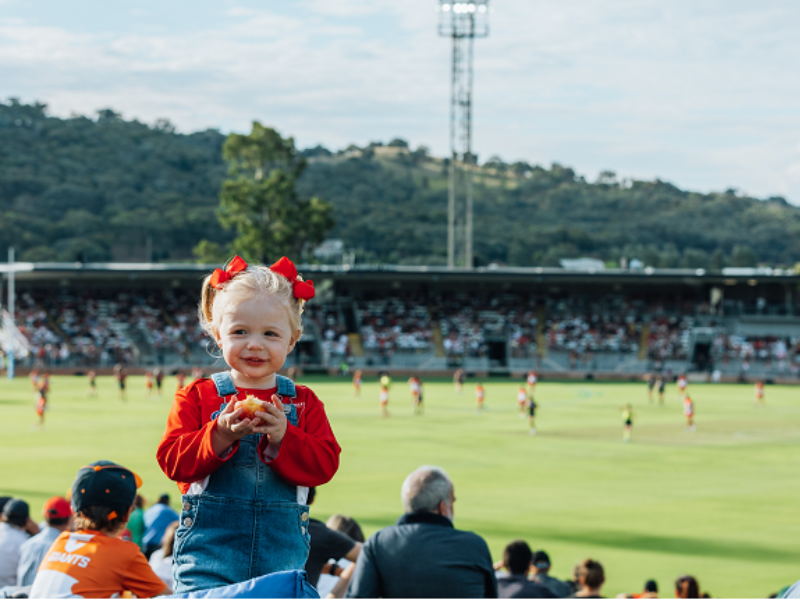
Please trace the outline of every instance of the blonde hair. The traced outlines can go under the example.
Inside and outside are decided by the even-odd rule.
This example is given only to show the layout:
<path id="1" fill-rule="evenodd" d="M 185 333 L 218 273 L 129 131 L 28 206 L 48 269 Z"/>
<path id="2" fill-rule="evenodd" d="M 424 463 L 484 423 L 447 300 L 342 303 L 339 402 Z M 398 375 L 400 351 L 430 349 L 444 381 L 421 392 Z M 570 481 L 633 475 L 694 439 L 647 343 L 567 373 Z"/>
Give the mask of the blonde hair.
<path id="1" fill-rule="evenodd" d="M 247 269 L 237 273 L 230 279 L 222 284 L 219 290 L 211 285 L 211 274 L 205 278 L 202 287 L 201 301 L 199 305 L 199 317 L 201 328 L 215 340 L 224 310 L 231 303 L 237 304 L 252 297 L 275 297 L 286 306 L 293 337 L 296 332 L 302 332 L 302 316 L 304 301 L 294 297 L 292 282 L 286 277 L 262 265 L 248 265 Z M 296 281 L 304 281 L 299 274 Z"/>

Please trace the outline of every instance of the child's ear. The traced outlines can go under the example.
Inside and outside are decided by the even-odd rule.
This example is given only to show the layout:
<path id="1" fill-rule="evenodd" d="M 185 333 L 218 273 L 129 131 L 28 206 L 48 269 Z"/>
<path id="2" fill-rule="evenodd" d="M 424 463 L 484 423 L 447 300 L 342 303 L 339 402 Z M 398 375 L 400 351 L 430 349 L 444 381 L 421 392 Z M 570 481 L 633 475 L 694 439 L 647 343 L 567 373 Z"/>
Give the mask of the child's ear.
<path id="1" fill-rule="evenodd" d="M 301 329 L 297 329 L 291 339 L 287 353 L 287 354 L 291 352 L 300 338 L 302 334 L 302 330 Z"/>

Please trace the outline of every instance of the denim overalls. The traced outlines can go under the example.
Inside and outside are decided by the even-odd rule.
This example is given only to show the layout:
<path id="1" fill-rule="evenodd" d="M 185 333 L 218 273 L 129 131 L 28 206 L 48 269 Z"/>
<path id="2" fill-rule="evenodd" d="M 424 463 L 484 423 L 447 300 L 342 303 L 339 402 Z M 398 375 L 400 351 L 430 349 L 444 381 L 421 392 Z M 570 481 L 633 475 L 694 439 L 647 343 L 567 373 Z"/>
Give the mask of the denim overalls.
<path id="1" fill-rule="evenodd" d="M 263 434 L 253 434 L 240 439 L 237 452 L 210 476 L 206 487 L 201 494 L 183 494 L 179 528 L 176 532 L 173 559 L 174 593 L 183 593 L 236 583 L 266 574 L 288 570 L 304 570 L 309 550 L 310 538 L 308 531 L 309 507 L 297 501 L 297 487 L 284 482 L 258 455 L 258 444 Z M 237 394 L 229 371 L 212 376 L 221 399 Z M 279 397 L 293 399 L 296 395 L 295 385 L 290 379 L 277 375 Z M 294 425 L 298 422 L 296 407 L 288 402 L 283 405 L 288 421 Z"/>

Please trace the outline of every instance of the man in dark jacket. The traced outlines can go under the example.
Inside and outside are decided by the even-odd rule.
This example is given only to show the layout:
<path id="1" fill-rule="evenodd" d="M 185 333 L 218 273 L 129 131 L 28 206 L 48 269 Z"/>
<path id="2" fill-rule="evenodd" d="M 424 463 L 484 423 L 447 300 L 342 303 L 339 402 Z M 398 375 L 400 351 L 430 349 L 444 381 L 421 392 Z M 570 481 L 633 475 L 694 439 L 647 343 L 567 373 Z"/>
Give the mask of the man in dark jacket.
<path id="1" fill-rule="evenodd" d="M 454 493 L 452 481 L 442 469 L 424 465 L 408 476 L 402 485 L 402 497 L 405 513 L 394 526 L 387 527 L 377 532 L 366 541 L 359 556 L 347 595 L 354 598 L 453 598 L 497 598 L 497 585 L 488 548 L 484 540 L 474 533 L 456 530 L 453 526 L 453 513 Z"/>
<path id="2" fill-rule="evenodd" d="M 517 540 L 508 544 L 504 551 L 503 564 L 510 575 L 498 579 L 498 590 L 500 598 L 556 598 L 553 593 L 541 584 L 527 579 L 527 574 L 530 568 L 533 554 L 527 543 L 522 540 Z"/>

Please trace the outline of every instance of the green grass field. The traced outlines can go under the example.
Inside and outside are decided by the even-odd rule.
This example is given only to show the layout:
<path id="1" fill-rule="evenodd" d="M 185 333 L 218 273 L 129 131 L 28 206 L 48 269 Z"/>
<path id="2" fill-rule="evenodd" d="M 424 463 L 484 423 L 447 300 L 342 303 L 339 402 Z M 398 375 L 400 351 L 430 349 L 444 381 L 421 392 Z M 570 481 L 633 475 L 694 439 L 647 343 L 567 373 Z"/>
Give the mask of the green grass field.
<path id="1" fill-rule="evenodd" d="M 754 408 L 752 385 L 691 385 L 696 405 L 697 432 L 686 433 L 675 386 L 668 387 L 665 407 L 648 405 L 644 384 L 578 383 L 540 383 L 537 389 L 539 435 L 529 437 L 525 421 L 517 417 L 515 381 L 486 381 L 486 413 L 476 414 L 473 382 L 465 385 L 463 397 L 457 397 L 449 381 L 425 383 L 426 415 L 413 416 L 406 382 L 395 381 L 391 394 L 392 419 L 379 418 L 377 382 L 366 380 L 361 398 L 354 398 L 349 381 L 318 377 L 303 379 L 322 398 L 343 450 L 341 468 L 332 482 L 320 489 L 313 513 L 322 520 L 337 512 L 354 516 L 368 534 L 395 521 L 401 513 L 400 484 L 409 471 L 425 463 L 443 466 L 454 479 L 456 527 L 475 531 L 486 539 L 496 560 L 507 542 L 519 538 L 550 553 L 556 577 L 568 578 L 575 563 L 590 556 L 602 562 L 606 570 L 605 596 L 640 591 L 646 578 L 656 578 L 664 596 L 672 596 L 672 581 L 683 572 L 698 576 L 702 589 L 718 597 L 763 597 L 800 578 L 800 515 L 797 508 L 800 495 L 800 388 L 768 386 L 765 407 Z M 143 494 L 150 499 L 170 490 L 177 507 L 178 491 L 162 474 L 154 458 L 176 383 L 167 378 L 165 400 L 145 399 L 143 378 L 129 378 L 129 402 L 121 404 L 111 378 L 99 378 L 100 398 L 87 399 L 85 377 L 56 377 L 53 381 L 45 432 L 30 429 L 35 417 L 29 381 L 0 382 L 1 432 L 0 493 L 26 498 L 37 515 L 48 496 L 65 493 L 79 467 L 98 458 L 116 460 L 138 472 L 144 480 Z M 620 404 L 632 402 L 636 416 L 632 444 L 623 444 Z"/>

